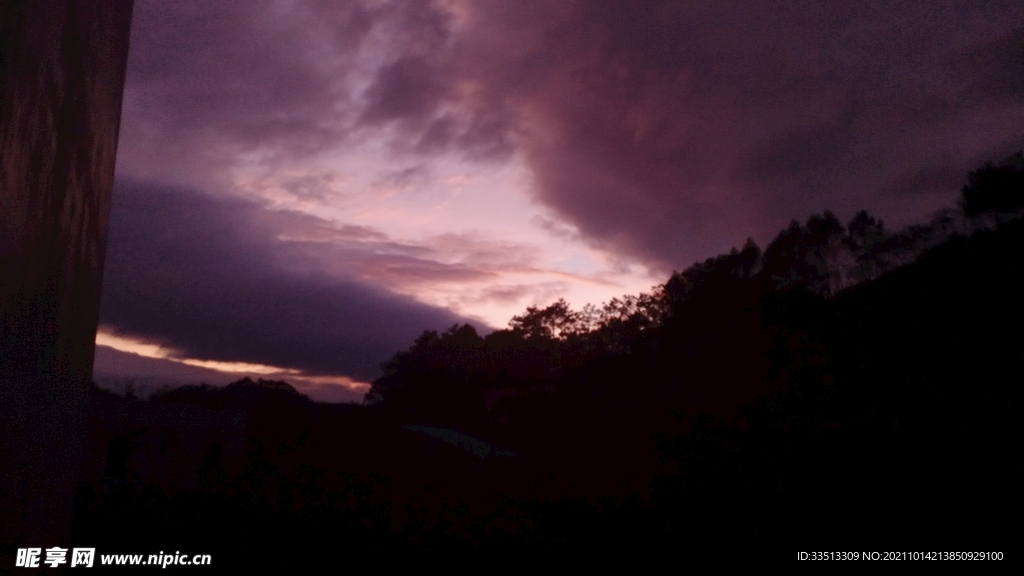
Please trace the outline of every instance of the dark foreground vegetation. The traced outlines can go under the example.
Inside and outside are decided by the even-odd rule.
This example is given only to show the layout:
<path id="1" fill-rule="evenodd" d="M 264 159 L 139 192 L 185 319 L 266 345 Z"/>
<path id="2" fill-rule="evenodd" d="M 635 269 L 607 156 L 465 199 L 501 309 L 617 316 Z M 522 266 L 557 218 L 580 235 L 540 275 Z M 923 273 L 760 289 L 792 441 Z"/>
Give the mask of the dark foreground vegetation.
<path id="1" fill-rule="evenodd" d="M 798 550 L 1004 550 L 1015 545 L 1022 473 L 1019 416 L 1024 355 L 1024 219 L 1024 163 L 1019 156 L 972 173 L 959 210 L 941 212 L 932 223 L 892 233 L 864 212 L 843 226 L 830 212 L 793 224 L 762 251 L 754 244 L 692 266 L 652 293 L 574 312 L 563 302 L 525 312 L 506 329 L 482 337 L 469 325 L 425 334 L 386 364 L 363 405 L 315 404 L 283 382 L 241 381 L 222 389 L 200 386 L 175 389 L 144 400 L 93 391 L 90 477 L 76 500 L 75 545 L 94 545 L 103 551 L 211 553 L 220 566 L 318 564 L 343 568 L 355 560 L 385 561 L 413 556 L 466 559 L 486 555 L 488 566 L 543 555 L 597 559 L 612 555 L 673 555 L 679 563 L 694 562 L 693 552 L 731 550 L 723 559 L 756 559 L 754 551 L 789 560 Z"/>

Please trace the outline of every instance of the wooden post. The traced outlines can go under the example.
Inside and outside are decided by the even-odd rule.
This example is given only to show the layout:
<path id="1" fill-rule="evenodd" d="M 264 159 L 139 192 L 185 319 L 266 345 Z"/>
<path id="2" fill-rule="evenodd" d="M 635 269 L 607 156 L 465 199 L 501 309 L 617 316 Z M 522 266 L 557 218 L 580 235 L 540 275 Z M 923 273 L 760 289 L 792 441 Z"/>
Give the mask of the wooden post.
<path id="1" fill-rule="evenodd" d="M 65 547 L 69 544 L 73 496 L 79 479 L 101 283 L 130 30 L 133 0 L 0 0 L 0 545 L 0 567 L 14 567 L 12 557 L 4 552 L 13 547 Z"/>

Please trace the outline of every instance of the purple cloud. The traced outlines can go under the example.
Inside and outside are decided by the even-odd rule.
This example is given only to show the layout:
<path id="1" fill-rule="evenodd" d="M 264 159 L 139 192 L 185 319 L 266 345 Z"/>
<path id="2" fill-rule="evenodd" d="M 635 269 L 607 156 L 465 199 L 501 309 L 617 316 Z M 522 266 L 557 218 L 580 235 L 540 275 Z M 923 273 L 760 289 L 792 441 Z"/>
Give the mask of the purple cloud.
<path id="1" fill-rule="evenodd" d="M 276 215 L 251 202 L 237 199 L 219 199 L 194 191 L 120 181 L 115 189 L 100 319 L 101 323 L 125 335 L 151 340 L 192 358 L 264 364 L 307 371 L 312 374 L 337 374 L 367 381 L 379 375 L 379 364 L 410 344 L 425 328 L 442 329 L 465 320 L 447 311 L 428 306 L 355 278 L 287 266 L 291 258 L 288 243 L 275 240 L 274 234 L 295 225 L 295 215 L 284 215 L 283 222 L 274 223 Z M 304 231 L 314 219 L 306 217 Z M 354 231 L 341 229 L 342 236 Z"/>
<path id="2" fill-rule="evenodd" d="M 412 242 L 364 226 L 336 224 L 238 199 L 232 169 L 244 163 L 274 174 L 281 188 L 301 202 L 326 205 L 381 188 L 416 188 L 453 157 L 483 166 L 522 161 L 530 175 L 530 194 L 561 220 L 542 226 L 667 272 L 741 244 L 749 235 L 764 243 L 789 220 L 830 208 L 843 218 L 864 207 L 894 226 L 917 219 L 952 201 L 970 168 L 1024 146 L 1024 7 L 1017 1 L 938 0 L 925 5 L 831 0 L 734 4 L 648 0 L 629 2 L 324 2 L 145 2 L 136 6 L 118 168 L 123 182 L 116 194 L 103 321 L 208 357 L 272 363 L 371 378 L 379 361 L 404 346 L 423 328 L 448 325 L 459 318 L 381 288 L 435 281 L 476 283 L 476 297 L 510 300 L 524 293 L 522 281 L 482 291 L 479 285 L 503 269 L 530 269 L 530 256 L 513 244 L 455 236 Z M 324 184 L 327 175 L 288 171 L 300 160 L 355 151 L 371 156 L 380 173 L 367 175 L 366 190 Z M 452 263 L 441 256 L 446 249 L 466 256 Z"/>

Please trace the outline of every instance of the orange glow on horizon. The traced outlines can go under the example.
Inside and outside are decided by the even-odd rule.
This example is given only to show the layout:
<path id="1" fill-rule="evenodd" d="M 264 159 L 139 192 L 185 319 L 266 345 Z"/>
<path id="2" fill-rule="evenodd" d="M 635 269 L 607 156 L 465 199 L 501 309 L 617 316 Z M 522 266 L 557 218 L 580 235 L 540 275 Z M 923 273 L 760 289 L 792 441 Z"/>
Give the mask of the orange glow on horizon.
<path id="1" fill-rule="evenodd" d="M 178 351 L 127 336 L 115 334 L 101 327 L 97 332 L 95 342 L 97 346 L 105 346 L 119 351 L 155 359 L 212 370 L 226 374 L 284 380 L 290 381 L 300 392 L 324 386 L 340 386 L 356 392 L 367 392 L 371 384 L 358 381 L 344 375 L 309 375 L 300 370 L 253 363 L 220 361 L 180 357 Z"/>

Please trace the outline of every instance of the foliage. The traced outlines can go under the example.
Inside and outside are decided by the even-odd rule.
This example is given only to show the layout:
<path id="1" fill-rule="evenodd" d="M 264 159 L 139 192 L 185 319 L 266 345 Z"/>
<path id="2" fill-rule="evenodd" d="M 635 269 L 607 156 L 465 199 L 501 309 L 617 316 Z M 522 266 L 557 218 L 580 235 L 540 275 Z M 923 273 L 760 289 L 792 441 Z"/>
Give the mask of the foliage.
<path id="1" fill-rule="evenodd" d="M 1013 214 L 1024 206 L 1024 153 L 1018 152 L 1017 154 L 1001 161 L 997 166 L 990 162 L 969 174 L 968 182 L 961 191 L 960 207 L 968 217 L 975 217 L 985 214 Z"/>
<path id="2" fill-rule="evenodd" d="M 837 284 L 834 280 L 841 272 L 841 254 L 846 248 L 846 230 L 832 212 L 826 211 L 820 215 L 812 215 L 803 227 L 794 219 L 789 227 L 781 232 L 765 251 L 765 272 L 778 290 L 803 286 L 818 294 L 827 295 L 833 293 Z"/>
<path id="3" fill-rule="evenodd" d="M 908 521 L 878 526 L 872 536 L 899 539 L 910 530 L 927 538 L 1008 538 L 1002 527 L 1019 515 L 1011 503 L 1021 481 L 1017 422 L 1022 334 L 1004 328 L 1024 322 L 1024 309 L 1017 305 L 1023 278 L 1024 221 L 1016 220 L 966 237 L 953 234 L 939 220 L 893 232 L 862 210 L 844 226 L 828 212 L 789 225 L 763 252 L 749 239 L 743 248 L 696 263 L 651 292 L 574 310 L 564 301 L 530 308 L 504 329 L 482 337 L 468 324 L 425 333 L 384 365 L 364 407 L 312 403 L 283 383 L 243 381 L 222 389 L 203 387 L 159 394 L 148 400 L 94 395 L 90 445 L 92 479 L 79 498 L 76 530 L 104 546 L 146 545 L 146 541 L 196 535 L 191 549 L 233 537 L 239 561 L 252 560 L 254 546 L 269 550 L 327 549 L 343 540 L 379 555 L 430 554 L 448 558 L 475 552 L 491 559 L 512 553 L 591 552 L 594 546 L 674 551 L 706 541 L 766 544 L 772 537 L 848 539 L 859 537 L 864 515 L 905 511 Z M 517 457 L 494 458 L 495 450 L 460 450 L 445 443 L 454 439 L 463 444 L 500 446 Z M 972 523 L 948 514 L 949 507 L 973 511 Z M 242 410 L 236 426 L 223 416 Z"/>
<path id="4" fill-rule="evenodd" d="M 582 313 L 572 311 L 565 299 L 560 299 L 542 310 L 536 307 L 528 307 L 525 314 L 513 317 L 509 324 L 509 328 L 512 333 L 523 338 L 530 339 L 563 340 L 571 336 L 589 331 L 589 319 Z"/>
<path id="5" fill-rule="evenodd" d="M 721 380 L 720 387 L 760 386 L 764 365 L 742 359 L 744 355 L 757 357 L 770 348 L 784 356 L 793 345 L 789 340 L 806 341 L 806 335 L 783 327 L 765 328 L 765 314 L 793 318 L 798 314 L 792 306 L 804 298 L 833 298 L 845 290 L 876 279 L 916 260 L 923 252 L 957 236 L 959 228 L 951 210 L 940 212 L 928 225 L 915 225 L 891 233 L 880 220 L 861 209 L 845 225 L 830 211 L 812 215 L 802 224 L 795 219 L 762 250 L 750 237 L 741 247 L 694 264 L 646 294 L 621 296 L 599 306 L 588 304 L 576 311 L 562 298 L 546 306 L 532 306 L 510 320 L 508 328 L 480 337 L 471 326 L 453 326 L 445 332 L 425 331 L 408 350 L 399 353 L 383 365 L 384 375 L 374 382 L 365 399 L 372 404 L 387 404 L 415 424 L 438 421 L 481 427 L 481 399 L 484 392 L 516 389 L 531 395 L 542 390 L 622 399 L 638 394 L 637 373 L 663 385 L 685 379 Z M 994 168 L 990 163 L 971 174 L 964 205 L 971 213 L 984 209 L 1007 210 L 1016 205 L 1006 199 L 1024 167 L 1020 154 Z M 603 388 L 595 383 L 608 381 L 614 372 L 630 382 Z M 677 393 L 665 390 L 659 394 L 683 402 Z"/>

